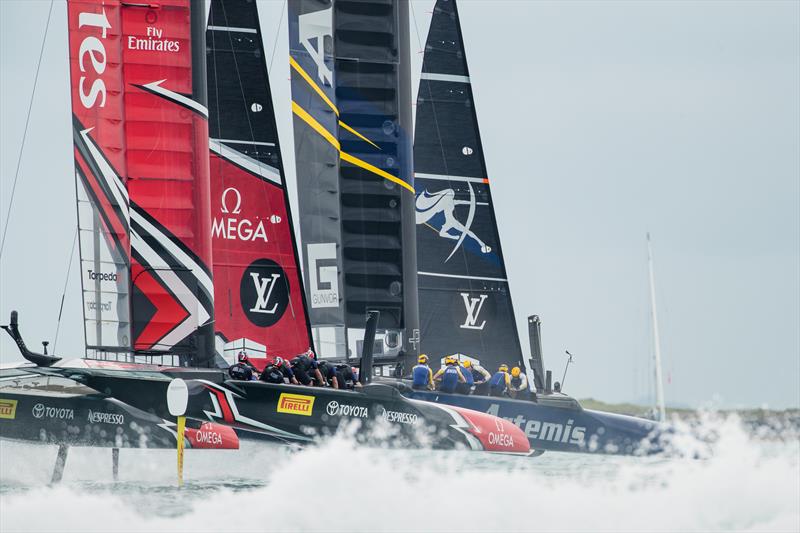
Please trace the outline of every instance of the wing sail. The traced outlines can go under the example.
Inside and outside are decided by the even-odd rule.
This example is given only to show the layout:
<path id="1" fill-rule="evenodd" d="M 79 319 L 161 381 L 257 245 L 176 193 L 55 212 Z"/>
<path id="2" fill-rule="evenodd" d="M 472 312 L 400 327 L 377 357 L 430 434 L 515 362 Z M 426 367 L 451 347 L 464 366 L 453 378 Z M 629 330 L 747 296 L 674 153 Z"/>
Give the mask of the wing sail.
<path id="1" fill-rule="evenodd" d="M 522 356 L 482 147 L 461 30 L 455 0 L 437 0 L 426 44 L 417 103 L 414 151 L 415 167 L 419 297 L 422 351 L 434 357 L 457 353 L 479 360 L 487 368 L 494 369 L 501 363 L 523 365 Z"/>

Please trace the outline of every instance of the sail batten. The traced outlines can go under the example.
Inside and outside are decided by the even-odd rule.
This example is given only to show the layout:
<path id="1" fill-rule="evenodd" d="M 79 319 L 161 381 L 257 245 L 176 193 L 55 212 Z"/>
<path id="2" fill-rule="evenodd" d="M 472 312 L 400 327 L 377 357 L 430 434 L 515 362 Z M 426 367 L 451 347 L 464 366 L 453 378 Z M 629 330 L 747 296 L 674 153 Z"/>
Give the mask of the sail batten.
<path id="1" fill-rule="evenodd" d="M 450 354 L 460 354 L 478 361 L 493 371 L 500 363 L 524 366 L 500 242 L 475 108 L 474 100 L 455 0 L 437 0 L 426 44 L 418 96 L 414 147 L 421 349 L 435 359 Z"/>

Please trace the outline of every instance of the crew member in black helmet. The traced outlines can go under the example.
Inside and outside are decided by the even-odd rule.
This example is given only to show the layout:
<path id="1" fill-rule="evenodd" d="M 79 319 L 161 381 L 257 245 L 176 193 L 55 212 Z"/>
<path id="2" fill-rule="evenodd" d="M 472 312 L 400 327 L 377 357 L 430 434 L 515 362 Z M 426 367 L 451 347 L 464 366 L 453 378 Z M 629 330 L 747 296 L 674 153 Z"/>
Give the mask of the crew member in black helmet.
<path id="1" fill-rule="evenodd" d="M 317 361 L 313 357 L 314 353 L 310 351 L 297 356 L 291 360 L 292 369 L 299 383 L 303 385 L 312 385 L 315 377 L 318 386 L 324 386 L 324 380 L 319 370 Z"/>
<path id="2" fill-rule="evenodd" d="M 340 388 L 349 389 L 351 390 L 362 386 L 358 379 L 358 377 L 353 368 L 348 364 L 336 364 L 337 372 L 341 375 L 340 384 Z"/>
<path id="3" fill-rule="evenodd" d="M 238 357 L 238 362 L 230 367 L 229 366 L 228 373 L 232 379 L 237 380 L 249 381 L 251 380 L 258 379 L 255 371 L 255 367 L 251 364 L 247 356 L 244 352 L 241 352 Z"/>
<path id="4" fill-rule="evenodd" d="M 327 361 L 323 360 L 318 363 L 318 368 L 320 373 L 328 386 L 336 389 L 343 388 L 344 382 L 344 377 L 337 371 L 337 367 Z"/>
<path id="5" fill-rule="evenodd" d="M 279 365 L 278 367 L 275 361 L 267 364 L 264 369 L 259 376 L 259 380 L 267 383 L 284 384 L 285 382 L 285 377 L 283 372 Z"/>

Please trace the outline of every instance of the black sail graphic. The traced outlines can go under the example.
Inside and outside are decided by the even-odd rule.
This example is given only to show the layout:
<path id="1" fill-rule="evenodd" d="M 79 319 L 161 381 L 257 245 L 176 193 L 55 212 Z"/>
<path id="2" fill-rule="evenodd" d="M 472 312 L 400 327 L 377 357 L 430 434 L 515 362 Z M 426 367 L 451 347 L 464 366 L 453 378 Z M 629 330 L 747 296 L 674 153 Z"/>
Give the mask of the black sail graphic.
<path id="1" fill-rule="evenodd" d="M 311 343 L 308 320 L 277 129 L 256 2 L 249 0 L 212 0 L 207 32 L 207 68 L 208 76 L 213 268 L 218 351 L 233 356 L 244 348 L 251 357 L 277 356 L 290 357 L 307 350 Z"/>
<path id="2" fill-rule="evenodd" d="M 412 355 L 417 351 L 418 321 L 416 278 L 416 249 L 413 207 L 414 201 L 409 41 L 409 4 L 399 0 L 335 0 L 334 5 L 334 36 L 336 104 L 339 111 L 341 229 L 345 311 L 349 347 L 351 351 L 358 346 L 353 340 L 363 335 L 366 311 L 380 310 L 376 356 Z"/>
<path id="3" fill-rule="evenodd" d="M 304 263 L 304 276 L 310 319 L 318 352 L 325 357 L 343 356 L 346 352 L 341 243 L 341 210 L 339 176 L 338 110 L 334 102 L 333 9 L 331 0 L 288 0 L 290 66 L 296 171 L 299 196 L 299 217 Z"/>
<path id="4" fill-rule="evenodd" d="M 488 175 L 483 154 L 457 10 L 454 0 L 437 0 L 426 44 L 417 103 L 415 140 L 414 147 L 421 350 L 433 358 L 455 353 L 473 358 L 492 371 L 501 363 L 523 365 L 519 340 L 493 206 Z"/>

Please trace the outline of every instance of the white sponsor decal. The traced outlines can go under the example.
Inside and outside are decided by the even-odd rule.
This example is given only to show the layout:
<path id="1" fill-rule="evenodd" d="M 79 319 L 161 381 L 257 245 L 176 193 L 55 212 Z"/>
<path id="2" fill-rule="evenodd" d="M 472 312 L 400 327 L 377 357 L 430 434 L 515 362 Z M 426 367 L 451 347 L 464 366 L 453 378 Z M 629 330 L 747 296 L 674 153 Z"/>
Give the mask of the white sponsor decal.
<path id="1" fill-rule="evenodd" d="M 479 326 L 477 323 L 481 310 L 485 301 L 489 295 L 483 294 L 478 297 L 472 297 L 467 293 L 460 293 L 465 306 L 467 315 L 465 321 L 458 327 L 465 329 L 482 330 L 486 324 L 486 320 L 483 320 Z"/>
<path id="2" fill-rule="evenodd" d="M 336 243 L 316 243 L 307 245 L 308 268 L 310 284 L 311 308 L 318 308 L 339 307 L 339 301 L 338 270 L 336 264 Z M 324 260 L 327 264 L 321 264 Z"/>
<path id="3" fill-rule="evenodd" d="M 41 403 L 37 403 L 32 410 L 32 415 L 38 419 L 45 417 L 50 418 L 72 420 L 74 417 L 74 413 L 73 409 L 52 407 L 45 405 Z"/>
<path id="4" fill-rule="evenodd" d="M 361 418 L 368 418 L 368 408 L 361 406 L 357 406 L 345 404 L 341 404 L 337 401 L 334 400 L 329 402 L 326 407 L 326 412 L 332 416 L 345 416 Z"/>
<path id="5" fill-rule="evenodd" d="M 332 71 L 325 63 L 325 38 L 332 41 L 332 6 L 326 9 L 307 13 L 299 16 L 299 40 L 317 67 L 317 77 L 324 83 L 332 86 Z M 313 39 L 316 44 L 311 44 Z"/>
<path id="6" fill-rule="evenodd" d="M 515 418 L 503 417 L 503 419 L 513 423 L 522 429 L 528 439 L 534 439 L 579 445 L 585 444 L 585 435 L 587 428 L 580 426 L 573 426 L 573 419 L 569 419 L 566 425 L 553 422 L 544 422 L 537 420 L 529 420 L 519 414 Z M 495 416 L 499 416 L 499 404 L 493 403 L 487 411 L 487 413 Z"/>
<path id="7" fill-rule="evenodd" d="M 222 437 L 220 433 L 213 431 L 197 431 L 195 439 L 197 442 L 209 444 L 214 445 L 222 445 Z"/>
<path id="8" fill-rule="evenodd" d="M 384 411 L 383 417 L 386 421 L 395 423 L 408 424 L 415 424 L 418 420 L 418 416 L 417 414 L 402 412 L 392 411 Z"/>
<path id="9" fill-rule="evenodd" d="M 81 73 L 87 73 L 87 59 L 91 64 L 91 71 L 98 76 L 86 90 L 87 76 L 79 76 L 79 97 L 82 104 L 86 109 L 93 108 L 98 98 L 102 97 L 99 106 L 104 108 L 106 101 L 106 88 L 105 83 L 99 76 L 104 73 L 107 63 L 106 51 L 102 40 L 90 35 L 84 38 L 79 47 L 78 64 Z M 85 12 L 79 14 L 78 21 L 79 28 L 92 27 L 100 29 L 103 40 L 107 37 L 107 31 L 111 26 L 103 8 L 100 13 Z"/>
<path id="10" fill-rule="evenodd" d="M 145 37 L 128 36 L 127 42 L 127 46 L 129 50 L 168 52 L 180 52 L 180 42 L 176 40 L 163 39 L 163 29 L 152 26 L 147 26 Z"/>
<path id="11" fill-rule="evenodd" d="M 268 242 L 265 226 L 265 220 L 274 224 L 281 222 L 282 218 L 274 214 L 264 220 L 257 219 L 255 222 L 247 218 L 241 218 L 233 215 L 241 215 L 242 194 L 234 187 L 230 187 L 222 191 L 220 213 L 229 216 L 214 217 L 212 224 L 212 237 L 222 238 L 226 240 L 261 241 Z"/>
<path id="12" fill-rule="evenodd" d="M 88 417 L 88 421 L 91 423 L 101 423 L 121 425 L 124 423 L 124 415 L 116 413 L 101 412 L 89 410 Z"/>
<path id="13" fill-rule="evenodd" d="M 272 307 L 268 309 L 271 294 L 278 280 L 282 276 L 274 273 L 268 278 L 261 278 L 258 272 L 251 272 L 250 275 L 254 283 L 257 296 L 256 302 L 250 310 L 251 312 L 269 314 L 274 314 L 278 305 L 277 301 Z"/>
<path id="14" fill-rule="evenodd" d="M 495 421 L 497 432 L 489 432 L 488 440 L 490 444 L 505 447 L 513 447 L 514 445 L 513 437 L 505 432 L 505 425 L 502 419 L 496 418 Z"/>

